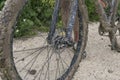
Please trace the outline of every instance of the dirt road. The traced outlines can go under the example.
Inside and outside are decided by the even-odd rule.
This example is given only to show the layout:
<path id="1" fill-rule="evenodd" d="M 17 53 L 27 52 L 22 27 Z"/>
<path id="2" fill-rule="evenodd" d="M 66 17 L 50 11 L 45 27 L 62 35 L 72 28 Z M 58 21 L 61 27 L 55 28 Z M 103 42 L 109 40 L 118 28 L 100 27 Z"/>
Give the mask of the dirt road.
<path id="1" fill-rule="evenodd" d="M 75 75 L 73 80 L 120 80 L 120 53 L 119 53 L 115 51 L 111 51 L 110 47 L 108 46 L 110 46 L 110 42 L 108 38 L 106 37 L 102 37 L 98 35 L 98 25 L 100 24 L 96 23 L 93 23 L 89 25 L 89 33 L 88 44 L 86 49 L 87 53 L 87 55 L 86 59 L 83 60 L 80 64 L 80 66 L 76 74 Z"/>
<path id="2" fill-rule="evenodd" d="M 99 23 L 90 23 L 89 27 L 89 31 L 88 42 L 86 50 L 87 54 L 87 57 L 83 60 L 82 61 L 80 64 L 80 66 L 77 71 L 73 79 L 74 80 L 120 80 L 120 53 L 119 53 L 115 51 L 111 51 L 110 46 L 110 42 L 108 38 L 106 37 L 102 37 L 98 35 L 98 27 Z M 17 45 L 17 42 L 16 43 Z"/>

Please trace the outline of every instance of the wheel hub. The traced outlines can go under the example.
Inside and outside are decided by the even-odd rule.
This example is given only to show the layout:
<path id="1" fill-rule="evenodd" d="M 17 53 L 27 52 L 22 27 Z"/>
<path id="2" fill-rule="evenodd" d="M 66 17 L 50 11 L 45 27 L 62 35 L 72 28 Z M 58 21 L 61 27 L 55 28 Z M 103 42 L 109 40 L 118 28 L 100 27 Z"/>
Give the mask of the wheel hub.
<path id="1" fill-rule="evenodd" d="M 53 39 L 53 44 L 56 50 L 57 49 L 61 49 L 66 47 L 70 47 L 73 46 L 73 41 L 68 39 L 68 38 L 62 36 L 58 36 Z"/>

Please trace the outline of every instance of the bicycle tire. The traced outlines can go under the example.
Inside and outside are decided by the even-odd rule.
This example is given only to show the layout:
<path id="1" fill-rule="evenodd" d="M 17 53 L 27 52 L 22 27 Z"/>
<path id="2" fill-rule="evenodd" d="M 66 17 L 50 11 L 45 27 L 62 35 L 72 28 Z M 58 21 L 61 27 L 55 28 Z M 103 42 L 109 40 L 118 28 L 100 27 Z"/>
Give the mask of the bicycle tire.
<path id="1" fill-rule="evenodd" d="M 16 23 L 17 18 L 20 13 L 20 12 L 23 8 L 26 3 L 27 0 L 6 0 L 5 4 L 1 12 L 0 19 L 0 28 L 1 26 L 0 30 L 1 34 L 0 35 L 0 43 L 1 41 L 0 45 L 1 49 L 0 60 L 0 70 L 1 74 L 0 75 L 3 80 L 24 80 L 26 79 L 22 78 L 17 69 L 16 65 L 14 61 L 13 46 L 13 33 L 15 28 L 14 27 L 14 26 Z M 64 73 L 64 74 L 61 75 L 60 78 L 56 78 L 59 80 L 71 80 L 79 65 L 79 61 L 80 62 L 82 58 L 81 59 L 82 55 L 82 52 L 84 52 L 86 46 L 88 30 L 88 21 L 87 10 L 85 5 L 84 0 L 79 0 L 79 6 L 80 12 L 79 17 L 82 17 L 78 20 L 81 21 L 80 24 L 79 40 L 78 44 L 77 49 L 74 54 L 74 58 L 73 56 L 71 63 L 70 61 L 70 67 L 68 67 Z M 33 78 L 32 80 L 34 80 Z M 36 80 L 38 80 L 37 78 Z M 51 80 L 53 80 L 52 78 Z"/>

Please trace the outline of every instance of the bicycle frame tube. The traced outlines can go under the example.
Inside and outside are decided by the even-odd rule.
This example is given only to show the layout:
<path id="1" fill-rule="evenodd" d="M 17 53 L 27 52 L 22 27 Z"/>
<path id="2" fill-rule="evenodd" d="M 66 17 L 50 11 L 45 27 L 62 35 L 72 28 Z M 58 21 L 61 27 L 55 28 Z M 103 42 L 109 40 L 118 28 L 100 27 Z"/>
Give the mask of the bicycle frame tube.
<path id="1" fill-rule="evenodd" d="M 112 9 L 111 21 L 111 25 L 114 26 L 115 24 L 115 20 L 118 8 L 119 1 L 117 0 L 113 0 L 112 5 L 113 11 Z"/>
<path id="2" fill-rule="evenodd" d="M 115 3 L 114 5 L 115 1 L 116 0 L 112 0 L 112 3 L 109 2 L 110 8 L 109 14 L 110 14 L 109 18 L 109 22 L 111 22 L 111 20 L 113 13 L 114 7 Z"/>
<path id="3" fill-rule="evenodd" d="M 113 23 L 115 23 L 115 19 L 114 20 L 113 15 L 115 18 L 117 8 L 118 7 L 117 2 L 119 1 L 115 0 L 112 0 L 111 4 L 109 1 L 110 8 L 109 13 L 110 16 L 108 17 L 109 23 L 112 23 L 114 25 Z"/>
<path id="4" fill-rule="evenodd" d="M 54 10 L 52 17 L 52 23 L 51 21 L 50 31 L 48 35 L 48 39 L 47 37 L 48 41 L 48 43 L 51 43 L 52 39 L 52 38 L 54 35 L 56 27 L 57 19 L 59 14 L 57 13 L 59 13 L 60 5 L 60 0 L 56 0 Z"/>

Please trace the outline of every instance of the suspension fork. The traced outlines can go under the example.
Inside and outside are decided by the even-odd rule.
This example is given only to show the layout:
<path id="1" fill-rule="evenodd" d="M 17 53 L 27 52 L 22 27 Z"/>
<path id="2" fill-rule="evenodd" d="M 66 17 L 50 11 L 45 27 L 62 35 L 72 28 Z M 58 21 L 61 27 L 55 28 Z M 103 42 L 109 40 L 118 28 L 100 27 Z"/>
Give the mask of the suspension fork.
<path id="1" fill-rule="evenodd" d="M 52 20 L 49 33 L 48 34 L 47 40 L 50 45 L 52 43 L 52 39 L 54 35 L 56 27 L 56 25 L 58 17 L 59 13 L 58 15 L 60 8 L 60 0 L 56 0 L 55 3 L 54 11 L 52 16 Z"/>
<path id="2" fill-rule="evenodd" d="M 73 0 L 72 2 L 71 9 L 68 21 L 66 32 L 66 36 L 68 39 L 69 41 L 71 39 L 73 27 L 75 23 L 76 15 L 78 7 L 78 0 Z"/>
<path id="3" fill-rule="evenodd" d="M 73 0 L 72 2 L 71 9 L 70 13 L 71 13 L 69 16 L 67 27 L 66 32 L 66 38 L 71 39 L 73 27 L 75 22 L 76 14 L 78 7 L 78 0 Z M 57 19 L 60 7 L 60 0 L 56 0 L 55 4 L 56 2 L 53 14 L 52 19 L 50 30 L 50 31 L 47 38 L 49 44 L 50 43 L 52 42 L 52 39 L 54 35 L 56 27 Z"/>

